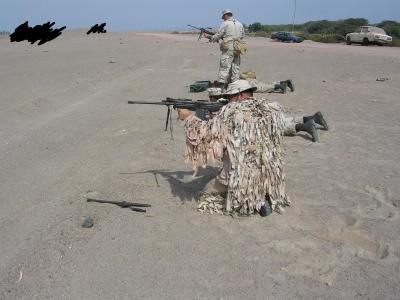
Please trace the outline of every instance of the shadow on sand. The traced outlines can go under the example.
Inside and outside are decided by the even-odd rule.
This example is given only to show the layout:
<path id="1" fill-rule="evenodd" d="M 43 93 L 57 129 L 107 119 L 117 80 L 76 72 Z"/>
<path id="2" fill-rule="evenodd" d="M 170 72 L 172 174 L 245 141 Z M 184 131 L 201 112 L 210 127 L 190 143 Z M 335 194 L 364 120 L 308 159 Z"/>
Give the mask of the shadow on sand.
<path id="1" fill-rule="evenodd" d="M 207 184 L 217 176 L 218 172 L 218 168 L 208 166 L 205 168 L 200 168 L 196 177 L 192 179 L 193 171 L 171 171 L 167 169 L 155 170 L 150 170 L 138 172 L 128 173 L 118 173 L 121 175 L 130 175 L 149 174 L 153 174 L 157 187 L 160 187 L 157 175 L 162 176 L 169 184 L 171 188 L 171 191 L 174 197 L 179 197 L 182 202 L 191 201 L 197 197 L 201 191 L 205 188 Z"/>

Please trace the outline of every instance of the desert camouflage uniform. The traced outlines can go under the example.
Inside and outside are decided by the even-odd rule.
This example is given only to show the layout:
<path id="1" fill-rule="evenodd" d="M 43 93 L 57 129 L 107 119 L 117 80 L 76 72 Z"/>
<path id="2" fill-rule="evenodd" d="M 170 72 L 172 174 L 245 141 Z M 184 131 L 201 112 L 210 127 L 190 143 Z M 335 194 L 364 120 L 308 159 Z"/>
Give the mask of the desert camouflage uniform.
<path id="1" fill-rule="evenodd" d="M 301 116 L 292 116 L 286 113 L 284 113 L 283 120 L 283 131 L 285 136 L 292 136 L 296 135 L 296 127 L 295 129 L 296 124 L 303 123 L 303 117 Z M 275 108 L 283 111 L 283 107 L 282 106 L 279 102 L 270 102 L 269 105 L 275 107 Z M 264 101 L 269 101 L 265 99 L 264 99 Z"/>
<path id="2" fill-rule="evenodd" d="M 228 84 L 229 82 L 233 82 L 239 79 L 240 73 L 240 66 L 241 60 L 240 55 L 234 55 L 234 40 L 240 40 L 244 38 L 244 30 L 243 25 L 232 17 L 222 23 L 217 33 L 212 36 L 210 40 L 212 42 L 219 42 L 221 51 L 220 64 L 218 76 L 218 81 L 221 83 Z"/>
<path id="3" fill-rule="evenodd" d="M 245 79 L 249 82 L 252 87 L 256 87 L 258 89 L 254 92 L 257 93 L 271 93 L 275 91 L 275 86 L 281 82 L 277 82 L 269 83 L 263 82 L 256 79 L 247 78 L 249 79 Z"/>

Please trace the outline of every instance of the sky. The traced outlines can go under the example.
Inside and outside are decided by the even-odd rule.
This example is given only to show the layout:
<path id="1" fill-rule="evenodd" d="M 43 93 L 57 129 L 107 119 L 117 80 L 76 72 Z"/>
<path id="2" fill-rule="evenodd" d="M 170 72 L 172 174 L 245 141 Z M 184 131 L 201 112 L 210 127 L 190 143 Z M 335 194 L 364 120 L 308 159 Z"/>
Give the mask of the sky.
<path id="1" fill-rule="evenodd" d="M 295 1 L 297 6 L 295 23 L 301 23 L 312 20 L 320 20 L 324 19 L 333 20 L 355 17 L 364 17 L 374 24 L 383 20 L 391 20 L 400 21 L 400 0 L 251 0 L 200 0 L 196 1 L 188 0 L 145 0 L 141 1 L 129 0 L 70 0 L 66 1 L 58 0 L 1 0 L 0 13 L 0 30 L 11 31 L 20 24 L 27 20 L 31 26 L 49 21 L 57 22 L 55 27 L 67 26 L 68 29 L 87 28 L 97 23 L 107 22 L 106 29 L 110 31 L 180 29 L 186 28 L 187 24 L 203 27 L 217 27 L 221 21 L 220 16 L 223 9 L 228 8 L 232 9 L 236 18 L 246 25 L 256 22 L 264 24 L 285 24 L 292 23 Z"/>

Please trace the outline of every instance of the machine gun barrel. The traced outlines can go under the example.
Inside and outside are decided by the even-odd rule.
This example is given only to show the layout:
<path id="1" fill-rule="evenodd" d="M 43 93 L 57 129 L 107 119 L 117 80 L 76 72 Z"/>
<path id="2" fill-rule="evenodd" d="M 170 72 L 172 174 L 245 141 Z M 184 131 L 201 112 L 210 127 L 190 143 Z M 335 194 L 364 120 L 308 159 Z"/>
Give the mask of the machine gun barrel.
<path id="1" fill-rule="evenodd" d="M 199 28 L 195 26 L 189 24 L 186 26 L 188 26 L 195 29 L 200 30 L 200 34 L 198 40 L 199 41 L 204 33 L 205 33 L 212 36 L 213 34 L 214 36 L 215 32 L 213 32 L 202 27 L 203 28 Z"/>
<path id="2" fill-rule="evenodd" d="M 156 105 L 169 105 L 165 102 L 154 102 L 138 101 L 128 101 L 128 104 L 141 104 Z"/>
<path id="3" fill-rule="evenodd" d="M 167 115 L 165 125 L 165 131 L 169 130 L 168 129 L 168 124 L 170 127 L 171 135 L 171 139 L 173 139 L 172 131 L 173 131 L 172 125 L 171 108 L 176 109 L 187 109 L 193 111 L 195 111 L 197 116 L 203 120 L 207 120 L 211 117 L 212 113 L 218 112 L 222 107 L 228 103 L 227 101 L 223 102 L 210 102 L 207 100 L 200 100 L 194 101 L 190 99 L 176 99 L 167 97 L 166 99 L 159 102 L 133 101 L 128 101 L 127 104 L 135 104 L 156 105 L 160 105 L 167 106 Z"/>

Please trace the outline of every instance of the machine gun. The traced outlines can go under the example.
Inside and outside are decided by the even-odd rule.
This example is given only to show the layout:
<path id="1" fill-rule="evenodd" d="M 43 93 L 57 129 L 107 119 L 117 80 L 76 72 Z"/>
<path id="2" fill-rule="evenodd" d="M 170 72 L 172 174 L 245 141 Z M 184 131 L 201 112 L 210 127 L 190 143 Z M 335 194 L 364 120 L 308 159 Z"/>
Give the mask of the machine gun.
<path id="1" fill-rule="evenodd" d="M 165 127 L 165 131 L 169 130 L 168 129 L 168 125 L 170 125 L 171 137 L 172 139 L 172 130 L 173 132 L 172 123 L 172 119 L 171 108 L 176 109 L 187 109 L 196 112 L 196 116 L 197 116 L 203 120 L 207 120 L 210 119 L 212 113 L 218 112 L 222 107 L 228 103 L 228 101 L 215 102 L 211 102 L 207 100 L 200 100 L 194 101 L 190 99 L 176 99 L 167 97 L 166 100 L 162 100 L 161 102 L 156 102 L 134 101 L 128 101 L 128 104 L 135 104 L 158 105 L 167 106 L 167 114 Z"/>
<path id="2" fill-rule="evenodd" d="M 198 42 L 202 37 L 204 33 L 205 33 L 211 36 L 215 34 L 215 32 L 209 31 L 213 28 L 208 27 L 207 29 L 205 28 L 200 28 L 193 26 L 189 24 L 186 26 L 188 26 L 195 29 L 200 30 L 200 35 L 199 33 Z"/>

